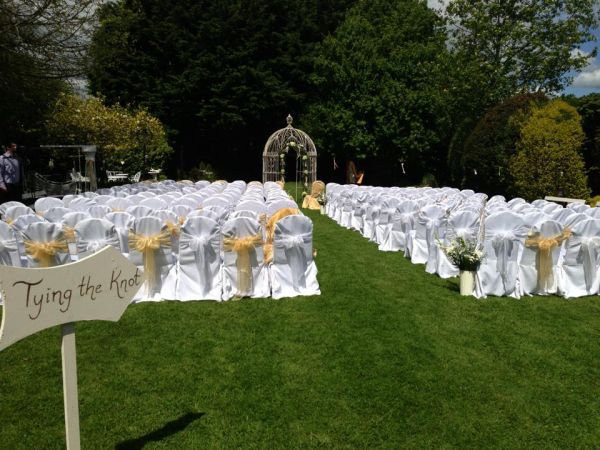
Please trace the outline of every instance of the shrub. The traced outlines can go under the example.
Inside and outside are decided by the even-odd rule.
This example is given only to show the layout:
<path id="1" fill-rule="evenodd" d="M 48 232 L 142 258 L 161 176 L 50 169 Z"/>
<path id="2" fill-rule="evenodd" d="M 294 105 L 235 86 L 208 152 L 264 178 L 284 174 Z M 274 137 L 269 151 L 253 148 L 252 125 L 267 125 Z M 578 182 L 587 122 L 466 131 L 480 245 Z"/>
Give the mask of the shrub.
<path id="1" fill-rule="evenodd" d="M 105 169 L 122 171 L 132 174 L 145 168 L 163 168 L 173 152 L 167 141 L 166 134 L 163 126 L 159 120 L 143 109 L 131 111 L 118 105 L 106 106 L 101 99 L 94 97 L 83 98 L 73 95 L 65 94 L 60 97 L 46 123 L 47 138 L 57 144 L 93 144 L 97 146 Z M 147 158 L 144 165 L 144 154 Z M 59 159 L 59 154 L 53 157 Z"/>
<path id="2" fill-rule="evenodd" d="M 577 198 L 588 198 L 589 192 L 583 159 L 580 152 L 584 138 L 579 115 L 574 107 L 561 100 L 554 100 L 543 106 L 533 108 L 530 117 L 523 123 L 517 145 L 517 153 L 510 159 L 510 170 L 514 180 L 515 194 L 530 200 L 550 195 L 559 195 Z"/>
<path id="3" fill-rule="evenodd" d="M 516 142 L 518 141 L 521 124 L 527 117 L 532 107 L 544 104 L 548 99 L 543 93 L 533 93 L 531 94 L 519 94 L 492 108 L 480 119 L 464 143 L 461 161 L 464 175 L 463 187 L 467 187 L 488 194 L 505 194 L 509 193 L 512 182 L 508 165 L 510 158 L 516 151 Z"/>

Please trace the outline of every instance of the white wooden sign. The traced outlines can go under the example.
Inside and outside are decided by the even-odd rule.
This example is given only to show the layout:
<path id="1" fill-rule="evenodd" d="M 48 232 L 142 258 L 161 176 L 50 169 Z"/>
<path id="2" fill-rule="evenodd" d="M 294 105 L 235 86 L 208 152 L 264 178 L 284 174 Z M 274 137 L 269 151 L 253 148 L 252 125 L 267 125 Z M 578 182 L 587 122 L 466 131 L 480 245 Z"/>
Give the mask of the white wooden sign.
<path id="1" fill-rule="evenodd" d="M 62 348 L 63 382 L 67 446 L 68 450 L 78 450 L 80 446 L 75 339 L 75 327 L 74 322 L 82 320 L 101 320 L 118 321 L 143 283 L 142 272 L 116 249 L 109 246 L 94 254 L 75 263 L 51 268 L 20 268 L 0 265 L 0 287 L 4 304 L 0 334 L 0 351 L 21 339 L 53 326 L 62 325 Z"/>
<path id="2" fill-rule="evenodd" d="M 35 268 L 27 269 L 0 265 L 0 286 L 4 301 L 4 308 L 0 333 L 0 350 L 23 338 L 53 326 L 84 320 L 101 320 L 118 321 L 143 282 L 141 271 L 114 248 L 109 246 L 97 253 L 72 264 L 48 268 Z"/>

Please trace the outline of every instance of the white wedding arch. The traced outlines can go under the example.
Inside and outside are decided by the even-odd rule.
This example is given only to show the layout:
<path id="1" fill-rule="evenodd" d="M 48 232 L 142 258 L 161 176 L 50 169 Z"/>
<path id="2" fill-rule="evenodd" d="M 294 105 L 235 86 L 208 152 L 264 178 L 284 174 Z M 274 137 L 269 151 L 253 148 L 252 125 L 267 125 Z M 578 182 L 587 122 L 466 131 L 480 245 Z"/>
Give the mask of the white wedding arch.
<path id="1" fill-rule="evenodd" d="M 287 126 L 273 133 L 268 139 L 265 145 L 263 153 L 263 183 L 267 181 L 285 181 L 285 164 L 286 156 L 292 149 L 296 154 L 295 182 L 299 181 L 303 183 L 306 190 L 317 178 L 317 152 L 314 143 L 308 134 L 292 126 L 293 119 L 291 115 L 287 115 Z"/>

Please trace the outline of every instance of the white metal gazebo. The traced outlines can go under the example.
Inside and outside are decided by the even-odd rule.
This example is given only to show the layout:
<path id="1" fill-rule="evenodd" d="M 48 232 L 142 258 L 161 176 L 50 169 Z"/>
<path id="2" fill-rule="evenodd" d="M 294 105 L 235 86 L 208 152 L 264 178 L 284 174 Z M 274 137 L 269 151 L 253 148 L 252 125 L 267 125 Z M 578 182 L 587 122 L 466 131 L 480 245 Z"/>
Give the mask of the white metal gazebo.
<path id="1" fill-rule="evenodd" d="M 286 156 L 292 149 L 296 154 L 295 182 L 301 181 L 307 189 L 317 178 L 317 152 L 314 144 L 310 136 L 301 130 L 297 129 L 292 126 L 293 119 L 291 115 L 287 115 L 287 126 L 273 133 L 266 142 L 263 153 L 263 183 L 267 181 L 276 181 L 283 180 L 285 176 L 285 164 Z"/>

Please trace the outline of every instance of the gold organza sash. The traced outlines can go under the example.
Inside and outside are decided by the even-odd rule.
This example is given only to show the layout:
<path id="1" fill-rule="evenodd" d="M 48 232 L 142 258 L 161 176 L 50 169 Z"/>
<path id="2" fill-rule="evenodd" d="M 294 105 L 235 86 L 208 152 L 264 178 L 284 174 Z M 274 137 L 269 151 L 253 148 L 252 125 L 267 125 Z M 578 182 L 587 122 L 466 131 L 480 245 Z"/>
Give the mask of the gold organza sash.
<path id="1" fill-rule="evenodd" d="M 225 251 L 237 253 L 236 263 L 237 269 L 238 291 L 241 295 L 250 292 L 252 288 L 252 272 L 250 254 L 251 250 L 259 246 L 263 243 L 261 234 L 238 238 L 224 238 L 223 243 L 223 247 Z"/>
<path id="2" fill-rule="evenodd" d="M 573 234 L 569 228 L 565 228 L 561 234 L 552 237 L 546 238 L 539 236 L 534 236 L 526 239 L 525 242 L 526 247 L 534 249 L 538 251 L 537 264 L 537 276 L 538 290 L 544 291 L 552 287 L 553 281 L 553 272 L 552 251 L 557 247 L 565 240 Z"/>
<path id="3" fill-rule="evenodd" d="M 65 239 L 68 242 L 75 242 L 75 231 L 74 227 L 70 227 L 65 225 L 62 228 Z"/>
<path id="4" fill-rule="evenodd" d="M 143 255 L 144 276 L 148 282 L 148 292 L 151 296 L 154 292 L 154 289 L 156 285 L 156 251 L 163 247 L 169 247 L 171 244 L 171 236 L 170 231 L 166 230 L 157 234 L 148 236 L 134 233 L 129 230 L 129 248 L 139 252 Z"/>
<path id="5" fill-rule="evenodd" d="M 168 220 L 165 224 L 170 235 L 176 238 L 180 235 L 181 229 L 181 224 L 179 223 L 174 223 Z"/>
<path id="6" fill-rule="evenodd" d="M 265 264 L 271 262 L 273 254 L 273 243 L 275 227 L 277 222 L 284 217 L 291 215 L 296 215 L 300 213 L 299 209 L 295 208 L 282 208 L 273 214 L 266 224 L 265 228 L 266 230 L 266 241 L 263 247 L 264 257 Z"/>
<path id="7" fill-rule="evenodd" d="M 66 240 L 63 238 L 47 242 L 43 242 L 26 240 L 24 242 L 26 252 L 33 260 L 37 261 L 40 267 L 50 267 L 54 265 L 55 257 L 57 253 L 68 253 L 68 245 Z"/>

